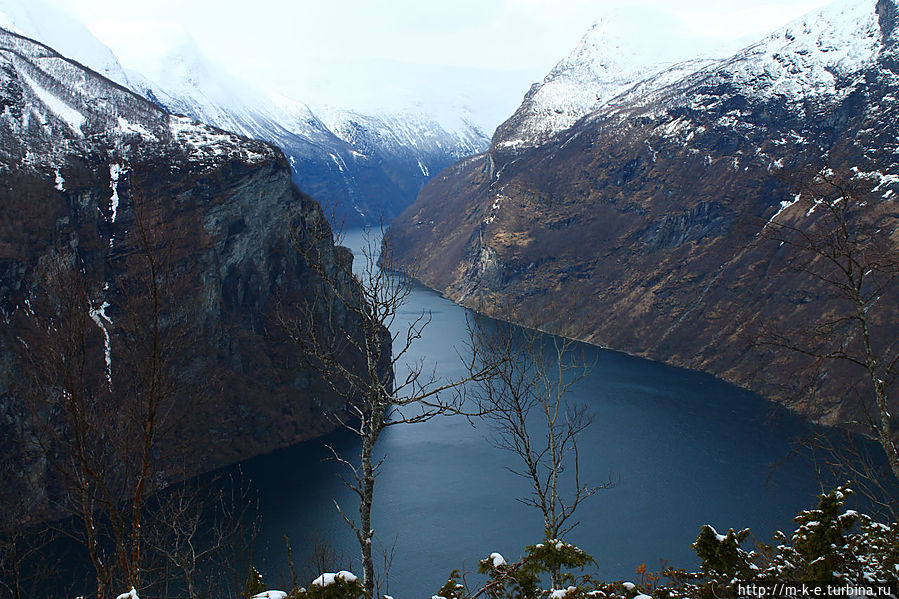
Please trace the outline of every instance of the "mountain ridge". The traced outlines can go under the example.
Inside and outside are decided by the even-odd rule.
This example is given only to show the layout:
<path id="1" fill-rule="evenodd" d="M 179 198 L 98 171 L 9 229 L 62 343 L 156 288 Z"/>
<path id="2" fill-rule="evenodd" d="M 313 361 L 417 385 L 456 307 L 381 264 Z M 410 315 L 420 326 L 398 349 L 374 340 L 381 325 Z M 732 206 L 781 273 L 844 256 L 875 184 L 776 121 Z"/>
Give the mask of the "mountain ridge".
<path id="1" fill-rule="evenodd" d="M 111 50 L 94 38 L 80 22 L 58 11 L 52 11 L 39 1 L 26 7 L 20 0 L 5 0 L 0 6 L 0 18 L 12 25 L 18 18 L 20 32 L 40 41 L 61 44 L 82 54 L 85 64 L 171 112 L 187 116 L 215 127 L 278 145 L 290 159 L 295 182 L 347 226 L 371 225 L 392 220 L 412 201 L 429 176 L 462 157 L 486 149 L 489 141 L 478 127 L 463 119 L 447 120 L 421 112 L 409 115 L 385 114 L 362 115 L 348 110 L 311 108 L 300 100 L 279 100 L 236 79 L 208 59 L 184 30 L 171 35 L 173 47 L 163 47 L 159 61 L 159 81 L 133 70 L 123 69 Z M 358 148 L 353 140 L 335 131 L 340 129 L 356 131 L 364 146 Z M 50 17 L 66 27 L 40 27 Z M 399 142 L 392 133 L 399 127 L 409 133 Z M 323 119 L 316 114 L 320 109 L 330 113 Z"/>
<path id="2" fill-rule="evenodd" d="M 516 152 L 494 145 L 488 153 L 458 163 L 434 179 L 390 229 L 399 266 L 453 300 L 491 315 L 616 349 L 713 374 L 776 399 L 818 421 L 833 424 L 855 418 L 851 406 L 840 401 L 841 391 L 859 380 L 840 370 L 829 380 L 815 380 L 814 364 L 754 345 L 763 324 L 794 326 L 816 319 L 814 306 L 803 300 L 802 286 L 785 270 L 786 253 L 760 243 L 759 236 L 771 218 L 785 224 L 804 218 L 793 205 L 794 195 L 784 174 L 820 166 L 880 179 L 877 193 L 885 198 L 872 207 L 872 217 L 893 223 L 897 160 L 895 43 L 896 7 L 893 1 L 844 1 L 792 23 L 721 63 L 709 64 L 662 88 L 637 84 L 541 144 Z M 825 290 L 804 279 L 812 297 L 825 297 Z M 827 399 L 812 400 L 803 390 L 811 386 Z"/>

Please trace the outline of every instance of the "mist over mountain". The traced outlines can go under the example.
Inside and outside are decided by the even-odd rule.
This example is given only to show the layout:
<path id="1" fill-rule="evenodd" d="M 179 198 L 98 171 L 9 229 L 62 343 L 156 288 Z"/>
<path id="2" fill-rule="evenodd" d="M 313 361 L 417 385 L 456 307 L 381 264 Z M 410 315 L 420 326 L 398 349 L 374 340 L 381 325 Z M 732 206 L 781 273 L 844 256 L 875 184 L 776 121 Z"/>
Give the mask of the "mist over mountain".
<path id="1" fill-rule="evenodd" d="M 484 150 L 489 142 L 484 132 L 466 114 L 464 107 L 452 105 L 440 107 L 434 112 L 416 107 L 396 113 L 363 114 L 354 110 L 321 106 L 314 110 L 303 102 L 253 88 L 210 60 L 186 31 L 178 27 L 159 27 L 136 33 L 134 41 L 146 53 L 141 63 L 147 72 L 123 68 L 115 56 L 78 21 L 41 2 L 25 3 L 20 0 L 5 0 L 0 7 L 0 19 L 15 31 L 55 46 L 71 49 L 74 58 L 171 112 L 181 114 L 222 129 L 276 144 L 288 155 L 297 185 L 321 201 L 327 211 L 349 226 L 389 222 L 414 200 L 420 187 L 432 175 L 458 159 Z"/>
<path id="2" fill-rule="evenodd" d="M 0 28 L 0 227 L 4 232 L 0 248 L 0 359 L 10 375 L 0 382 L 0 449 L 9 468 L 3 468 L 3 502 L 26 505 L 30 515 L 59 515 L 54 471 L 31 447 L 25 422 L 32 417 L 13 381 L 38 380 L 43 368 L 65 367 L 74 356 L 53 353 L 53 341 L 84 320 L 83 346 L 97 380 L 107 380 L 110 393 L 129 385 L 128 356 L 144 347 L 127 335 L 129 319 L 146 317 L 144 309 L 130 313 L 135 287 L 147 267 L 141 256 L 152 255 L 160 269 L 164 263 L 179 277 L 166 306 L 165 324 L 191 322 L 192 344 L 203 351 L 177 361 L 176 406 L 193 406 L 179 418 L 176 435 L 159 443 L 165 452 L 191 438 L 193 458 L 183 462 L 184 468 L 161 473 L 173 481 L 318 435 L 333 428 L 320 411 L 334 400 L 319 376 L 288 356 L 297 354 L 292 342 L 267 330 L 281 306 L 333 301 L 333 296 L 320 288 L 301 256 L 303 241 L 290 239 L 297 226 L 326 226 L 320 206 L 293 186 L 289 164 L 278 148 L 163 111 L 159 106 L 33 40 Z M 57 313 L 39 308 L 53 289 L 47 264 L 58 264 L 85 288 L 84 308 L 67 321 Z M 216 381 L 216 389 L 193 402 L 190 389 L 201 381 Z M 327 243 L 321 245 L 332 270 L 348 258 Z M 31 357 L 31 370 L 13 358 L 24 351 Z"/>

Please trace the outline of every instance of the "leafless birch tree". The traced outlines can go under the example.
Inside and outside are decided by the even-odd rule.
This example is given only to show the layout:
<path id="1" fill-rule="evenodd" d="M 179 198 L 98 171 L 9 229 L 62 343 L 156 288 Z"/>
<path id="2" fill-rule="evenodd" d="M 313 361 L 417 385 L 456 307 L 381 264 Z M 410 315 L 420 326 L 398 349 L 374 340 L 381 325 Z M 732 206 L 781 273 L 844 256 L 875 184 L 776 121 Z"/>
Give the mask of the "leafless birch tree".
<path id="1" fill-rule="evenodd" d="M 20 338 L 21 371 L 26 375 L 18 390 L 29 409 L 32 433 L 66 495 L 58 507 L 72 511 L 82 525 L 81 539 L 96 572 L 97 594 L 100 599 L 120 594 L 123 588 L 143 589 L 147 564 L 145 532 L 148 497 L 183 477 L 180 448 L 183 438 L 176 428 L 189 407 L 180 402 L 190 385 L 181 374 L 191 365 L 190 356 L 199 349 L 190 321 L 190 311 L 178 309 L 186 299 L 176 282 L 168 251 L 172 244 L 158 239 L 160 227 L 150 210 L 144 210 L 143 198 L 133 193 L 132 206 L 135 214 L 130 249 L 121 255 L 114 284 L 92 275 L 77 251 L 61 248 L 44 256 L 35 275 L 31 304 L 34 326 Z"/>
<path id="2" fill-rule="evenodd" d="M 498 447 L 511 453 L 518 463 L 508 469 L 527 481 L 532 489 L 530 495 L 518 499 L 521 503 L 538 509 L 543 518 L 546 539 L 561 539 L 579 523 L 573 517 L 582 502 L 600 490 L 612 486 L 611 480 L 598 484 L 584 484 L 580 475 L 579 438 L 593 421 L 585 405 L 569 402 L 568 393 L 590 373 L 591 365 L 583 354 L 577 352 L 574 341 L 558 336 L 546 336 L 537 331 L 502 325 L 495 328 L 489 325 L 474 329 L 473 344 L 481 348 L 480 356 L 494 357 L 492 376 L 480 380 L 476 391 L 484 414 L 496 431 L 495 443 Z M 553 586 L 559 584 L 559 568 L 551 572 Z"/>
<path id="3" fill-rule="evenodd" d="M 338 510 L 355 534 L 360 549 L 365 593 L 368 598 L 376 596 L 375 570 L 372 545 L 375 533 L 371 518 L 376 476 L 383 461 L 376 458 L 375 449 L 382 432 L 392 426 L 425 422 L 439 415 L 457 412 L 461 406 L 461 386 L 468 382 L 481 380 L 489 374 L 491 365 L 473 353 L 467 357 L 468 376 L 450 381 L 439 378 L 435 369 L 427 370 L 423 360 L 411 358 L 413 347 L 432 318 L 428 312 L 420 314 L 408 323 L 400 320 L 401 312 L 415 284 L 409 277 L 390 271 L 392 263 L 389 242 L 381 245 L 379 236 L 369 236 L 362 258 L 363 263 L 357 274 L 353 273 L 351 259 L 345 255 L 334 264 L 330 257 L 331 230 L 323 218 L 297 231 L 297 248 L 301 248 L 305 261 L 318 276 L 323 295 L 336 298 L 335 302 L 317 301 L 281 314 L 281 324 L 309 363 L 344 401 L 345 408 L 328 416 L 359 438 L 361 445 L 359 458 L 351 458 L 334 451 L 334 458 L 346 467 L 349 475 L 343 480 L 359 499 L 358 520 L 338 505 Z"/>
<path id="4" fill-rule="evenodd" d="M 884 200 L 873 192 L 871 181 L 851 176 L 839 176 L 827 169 L 812 176 L 799 190 L 796 201 L 806 217 L 771 221 L 766 228 L 766 236 L 791 249 L 788 268 L 809 278 L 831 295 L 823 300 L 818 321 L 798 330 L 769 333 L 763 341 L 812 358 L 821 369 L 838 364 L 846 366 L 857 383 L 845 392 L 847 397 L 854 397 L 864 420 L 845 424 L 860 426 L 876 439 L 883 451 L 894 479 L 899 483 L 899 462 L 890 408 L 894 400 L 897 364 L 899 360 L 899 341 L 895 337 L 895 321 L 899 304 L 899 253 L 895 237 L 899 219 L 897 213 L 879 209 Z M 882 487 L 863 462 L 846 464 L 859 475 Z"/>

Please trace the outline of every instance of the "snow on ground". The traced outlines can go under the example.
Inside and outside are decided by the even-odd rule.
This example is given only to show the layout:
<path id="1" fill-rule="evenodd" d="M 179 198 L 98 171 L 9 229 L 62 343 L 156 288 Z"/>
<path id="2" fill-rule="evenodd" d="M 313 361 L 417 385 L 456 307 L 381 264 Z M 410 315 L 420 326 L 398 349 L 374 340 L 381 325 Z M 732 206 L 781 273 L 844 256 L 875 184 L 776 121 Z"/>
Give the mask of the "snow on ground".
<path id="1" fill-rule="evenodd" d="M 801 199 L 801 194 L 797 194 L 792 201 L 781 201 L 779 209 L 769 220 L 766 226 L 775 220 L 781 214 L 792 206 Z"/>
<path id="2" fill-rule="evenodd" d="M 333 584 L 339 580 L 350 583 L 359 580 L 353 573 L 343 570 L 336 573 L 324 573 L 310 583 L 314 586 L 319 586 L 324 587 Z"/>
<path id="3" fill-rule="evenodd" d="M 135 134 L 152 141 L 157 141 L 157 137 L 150 131 L 139 123 L 133 123 L 121 117 L 117 117 L 118 129 L 122 134 Z"/>
<path id="4" fill-rule="evenodd" d="M 886 188 L 899 184 L 899 175 L 887 173 L 887 174 L 880 171 L 865 172 L 860 170 L 856 167 L 852 168 L 855 178 L 876 182 L 876 186 L 871 189 L 872 192 L 878 192 L 882 191 Z M 886 193 L 883 197 L 888 199 L 894 193 Z M 890 192 L 894 190 L 887 189 L 887 192 Z"/>
<path id="5" fill-rule="evenodd" d="M 110 186 L 112 191 L 112 195 L 110 201 L 111 223 L 115 223 L 117 218 L 117 212 L 119 203 L 118 186 L 119 177 L 122 173 L 122 165 L 115 163 L 109 165 L 110 179 Z"/>
<path id="6" fill-rule="evenodd" d="M 41 0 L 0 0 L 0 26 L 14 32 L 39 41 L 50 46 L 62 54 L 76 60 L 121 85 L 127 85 L 128 81 L 123 69 L 111 50 L 97 39 L 85 25 L 61 10 Z"/>
<path id="7" fill-rule="evenodd" d="M 780 96 L 798 100 L 816 96 L 841 94 L 837 87 L 839 76 L 855 73 L 875 59 L 880 48 L 880 31 L 876 9 L 876 0 L 841 0 L 812 13 L 784 27 L 765 40 L 748 48 L 738 55 L 740 61 L 732 61 L 728 69 L 733 73 L 735 80 L 765 98 Z M 843 91 L 851 91 L 851 85 Z"/>
<path id="8" fill-rule="evenodd" d="M 200 161 L 222 155 L 236 156 L 249 164 L 256 164 L 271 158 L 275 154 L 273 149 L 260 143 L 251 143 L 235 135 L 204 125 L 186 117 L 171 115 L 169 121 L 171 133 L 177 142 L 191 150 L 191 159 Z"/>
<path id="9" fill-rule="evenodd" d="M 77 136 L 83 137 L 82 126 L 86 120 L 83 114 L 42 86 L 24 72 L 19 72 L 19 74 L 44 105 L 59 118 L 65 122 Z"/>
<path id="10" fill-rule="evenodd" d="M 616 32 L 601 22 L 585 35 L 576 49 L 550 72 L 542 82 L 535 85 L 516 114 L 517 122 L 496 145 L 501 148 L 516 149 L 541 143 L 556 134 L 571 127 L 579 119 L 589 114 L 600 115 L 627 114 L 640 107 L 651 108 L 649 116 L 654 117 L 670 108 L 670 102 L 686 102 L 695 110 L 707 110 L 721 98 L 692 95 L 686 99 L 668 86 L 710 76 L 734 84 L 750 96 L 767 100 L 782 98 L 795 102 L 816 98 L 842 98 L 854 89 L 853 77 L 876 59 L 881 49 L 881 34 L 876 8 L 877 0 L 838 0 L 837 2 L 793 22 L 725 61 L 699 58 L 672 65 L 660 62 L 630 46 L 628 40 L 616 39 Z M 659 132 L 669 137 L 680 134 L 689 123 L 674 120 L 662 126 Z M 735 113 L 723 116 L 718 125 L 730 127 L 745 122 L 744 115 Z"/>
<path id="11" fill-rule="evenodd" d="M 660 61 L 629 40 L 621 38 L 610 22 L 602 21 L 595 24 L 580 41 L 574 51 L 556 65 L 541 83 L 534 86 L 517 114 L 522 118 L 510 135 L 513 139 L 501 141 L 498 146 L 512 148 L 540 143 L 555 134 L 571 127 L 582 117 L 599 109 L 617 97 L 637 86 L 641 96 L 686 76 L 698 69 L 708 65 L 710 61 L 696 60 L 673 65 L 670 61 Z"/>

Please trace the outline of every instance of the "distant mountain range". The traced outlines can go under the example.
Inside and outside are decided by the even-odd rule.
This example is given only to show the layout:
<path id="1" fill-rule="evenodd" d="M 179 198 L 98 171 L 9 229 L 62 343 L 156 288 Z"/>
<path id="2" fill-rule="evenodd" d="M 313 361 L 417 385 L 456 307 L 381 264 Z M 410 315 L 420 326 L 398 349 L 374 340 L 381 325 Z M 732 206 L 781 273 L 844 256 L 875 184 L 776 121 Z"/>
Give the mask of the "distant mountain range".
<path id="1" fill-rule="evenodd" d="M 899 176 L 899 56 L 895 0 L 843 0 L 794 22 L 725 60 L 699 59 L 676 65 L 648 64 L 600 26 L 591 30 L 576 49 L 528 92 L 519 110 L 496 130 L 490 150 L 449 167 L 423 189 L 417 201 L 390 228 L 397 264 L 453 300 L 491 315 L 678 365 L 706 371 L 779 400 L 821 422 L 838 423 L 858 416 L 846 393 L 863 375 L 838 369 L 821 378 L 813 361 L 757 343 L 762 329 L 808 327 L 837 307 L 821 282 L 789 270 L 790 249 L 764 240 L 770 222 L 796 226 L 818 222 L 821 213 L 798 208 L 788 177 L 827 166 L 874 190 L 867 214 L 889 231 L 897 231 Z M 888 339 L 899 337 L 899 300 L 880 305 L 880 332 Z"/>
<path id="2" fill-rule="evenodd" d="M 446 118 L 420 110 L 399 114 L 360 114 L 351 110 L 319 108 L 314 111 L 302 101 L 279 97 L 257 90 L 233 78 L 208 60 L 190 37 L 182 33 L 163 47 L 157 80 L 122 67 L 115 55 L 80 23 L 38 1 L 0 0 L 0 26 L 47 44 L 175 114 L 180 114 L 216 127 L 277 145 L 289 158 L 295 182 L 347 226 L 370 225 L 390 221 L 410 204 L 429 177 L 461 158 L 484 151 L 490 142 L 484 133 L 463 115 Z"/>

